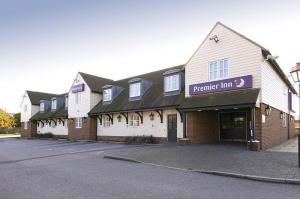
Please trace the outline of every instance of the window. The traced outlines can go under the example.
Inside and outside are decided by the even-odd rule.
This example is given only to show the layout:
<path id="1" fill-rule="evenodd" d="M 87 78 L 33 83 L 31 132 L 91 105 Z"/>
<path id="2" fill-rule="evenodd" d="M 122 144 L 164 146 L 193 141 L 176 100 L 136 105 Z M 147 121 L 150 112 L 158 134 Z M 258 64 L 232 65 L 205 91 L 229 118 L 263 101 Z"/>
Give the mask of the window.
<path id="1" fill-rule="evenodd" d="M 82 93 L 79 92 L 75 93 L 75 100 L 76 104 L 80 104 L 81 100 L 81 94 Z"/>
<path id="2" fill-rule="evenodd" d="M 75 128 L 82 128 L 82 118 L 75 118 Z"/>
<path id="3" fill-rule="evenodd" d="M 220 78 L 224 78 L 228 77 L 228 60 L 221 60 L 220 63 Z"/>
<path id="4" fill-rule="evenodd" d="M 212 80 L 217 79 L 217 62 L 212 62 L 214 63 L 210 63 L 209 70 L 209 80 Z"/>
<path id="5" fill-rule="evenodd" d="M 27 130 L 28 128 L 28 123 L 26 122 L 24 122 L 24 129 Z"/>
<path id="6" fill-rule="evenodd" d="M 25 105 L 24 108 L 24 112 L 27 112 L 27 105 Z"/>
<path id="7" fill-rule="evenodd" d="M 44 112 L 44 103 L 41 103 L 40 106 L 40 111 L 43 112 Z"/>
<path id="8" fill-rule="evenodd" d="M 165 92 L 175 91 L 179 90 L 180 86 L 180 78 L 179 74 L 174 74 L 176 75 L 172 75 L 164 77 L 164 84 Z"/>
<path id="9" fill-rule="evenodd" d="M 57 100 L 55 99 L 54 98 L 51 102 L 51 106 L 52 110 L 56 110 L 57 104 Z"/>
<path id="10" fill-rule="evenodd" d="M 103 119 L 103 127 L 110 127 L 111 123 L 111 121 L 109 117 L 108 116 L 104 116 Z"/>
<path id="11" fill-rule="evenodd" d="M 52 128 L 55 128 L 56 126 L 55 122 L 53 122 Z M 52 123 L 52 122 L 51 121 L 51 123 Z"/>
<path id="12" fill-rule="evenodd" d="M 139 97 L 141 93 L 141 83 L 139 82 L 137 83 L 131 83 L 130 86 L 130 92 L 129 90 L 130 97 Z"/>
<path id="13" fill-rule="evenodd" d="M 65 99 L 65 107 L 67 110 L 68 106 L 68 96 L 66 96 Z"/>
<path id="14" fill-rule="evenodd" d="M 112 89 L 105 89 L 103 92 L 103 101 L 107 102 L 105 101 L 111 101 L 112 99 Z"/>
<path id="15" fill-rule="evenodd" d="M 129 123 L 131 127 L 138 127 L 140 124 L 140 119 L 138 115 L 137 114 L 134 114 L 130 115 L 130 123 Z"/>
<path id="16" fill-rule="evenodd" d="M 287 127 L 287 117 L 286 113 L 283 113 L 282 121 L 282 125 L 283 127 Z"/>
<path id="17" fill-rule="evenodd" d="M 227 59 L 223 59 L 215 62 L 211 62 L 209 65 L 209 80 L 214 80 L 226 78 L 229 76 L 228 71 L 229 71 L 228 66 L 228 61 Z"/>

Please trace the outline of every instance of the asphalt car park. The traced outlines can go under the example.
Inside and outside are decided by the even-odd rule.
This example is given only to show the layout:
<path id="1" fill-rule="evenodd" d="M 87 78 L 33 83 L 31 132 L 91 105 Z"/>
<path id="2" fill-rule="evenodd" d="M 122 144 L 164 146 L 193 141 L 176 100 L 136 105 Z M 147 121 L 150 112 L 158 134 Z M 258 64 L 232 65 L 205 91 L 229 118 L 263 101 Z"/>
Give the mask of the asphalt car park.
<path id="1" fill-rule="evenodd" d="M 119 152 L 145 149 L 147 147 L 161 147 L 159 146 L 127 145 L 120 143 L 92 142 L 73 142 L 62 140 L 55 141 L 49 140 L 1 139 L 0 144 L 0 198 L 7 199 L 19 198 L 24 199 L 40 198 L 47 199 L 68 198 L 77 199 L 82 198 L 86 199 L 103 198 L 126 198 L 130 199 L 139 198 L 247 198 L 299 198 L 300 192 L 300 187 L 295 185 L 288 185 L 258 182 L 232 178 L 215 176 L 189 172 L 181 170 L 107 159 L 102 158 L 105 154 Z"/>

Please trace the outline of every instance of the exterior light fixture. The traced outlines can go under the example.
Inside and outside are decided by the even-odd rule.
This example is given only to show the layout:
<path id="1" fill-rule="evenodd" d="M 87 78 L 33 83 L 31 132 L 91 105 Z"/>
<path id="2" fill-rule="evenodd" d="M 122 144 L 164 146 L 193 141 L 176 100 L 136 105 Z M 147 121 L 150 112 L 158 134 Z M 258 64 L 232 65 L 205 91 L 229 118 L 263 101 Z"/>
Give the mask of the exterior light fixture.
<path id="1" fill-rule="evenodd" d="M 117 118 L 119 123 L 120 121 L 121 123 L 122 116 L 120 115 L 119 114 Z"/>
<path id="2" fill-rule="evenodd" d="M 280 115 L 280 119 L 283 119 L 283 112 L 281 110 Z"/>
<path id="3" fill-rule="evenodd" d="M 219 39 L 217 35 L 215 35 L 211 37 L 210 36 L 209 40 L 214 40 L 216 44 L 217 43 L 219 42 Z"/>
<path id="4" fill-rule="evenodd" d="M 271 108 L 268 104 L 265 108 L 265 115 L 268 116 L 269 116 L 271 112 Z"/>
<path id="5" fill-rule="evenodd" d="M 154 119 L 154 114 L 151 112 L 149 116 L 151 121 L 155 120 Z"/>
<path id="6" fill-rule="evenodd" d="M 296 64 L 297 65 L 292 68 L 290 73 L 294 82 L 299 83 L 300 83 L 300 66 L 300 62 L 299 62 Z M 298 133 L 298 165 L 300 168 L 300 133 Z M 300 84 L 299 85 L 299 93 L 300 91 Z M 300 104 L 300 97 L 299 99 L 299 106 Z"/>

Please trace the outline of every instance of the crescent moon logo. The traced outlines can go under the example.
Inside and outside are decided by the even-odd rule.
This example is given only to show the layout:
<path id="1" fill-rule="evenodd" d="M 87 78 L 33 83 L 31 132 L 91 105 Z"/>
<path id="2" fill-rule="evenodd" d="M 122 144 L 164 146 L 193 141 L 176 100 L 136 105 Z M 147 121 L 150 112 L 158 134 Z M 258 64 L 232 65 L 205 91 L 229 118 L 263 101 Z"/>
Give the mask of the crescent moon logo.
<path id="1" fill-rule="evenodd" d="M 240 80 L 238 84 L 238 80 L 235 80 L 236 87 L 239 88 L 243 87 L 245 84 L 245 80 L 241 78 L 242 79 L 238 79 Z"/>

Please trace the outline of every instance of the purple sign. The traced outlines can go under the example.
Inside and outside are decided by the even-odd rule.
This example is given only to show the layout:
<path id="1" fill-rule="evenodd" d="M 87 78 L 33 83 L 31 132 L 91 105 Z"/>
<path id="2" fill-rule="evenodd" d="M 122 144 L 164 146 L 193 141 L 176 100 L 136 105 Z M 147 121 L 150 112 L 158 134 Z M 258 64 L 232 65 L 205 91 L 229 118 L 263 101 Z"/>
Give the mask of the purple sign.
<path id="1" fill-rule="evenodd" d="M 216 81 L 202 83 L 191 85 L 189 87 L 189 94 L 192 95 L 204 94 L 208 93 L 225 91 L 243 89 L 248 88 L 252 88 L 252 75 L 246 75 L 248 76 L 244 76 L 227 79 Z"/>
<path id="2" fill-rule="evenodd" d="M 76 93 L 84 91 L 84 84 L 80 84 L 72 86 L 72 93 Z"/>

